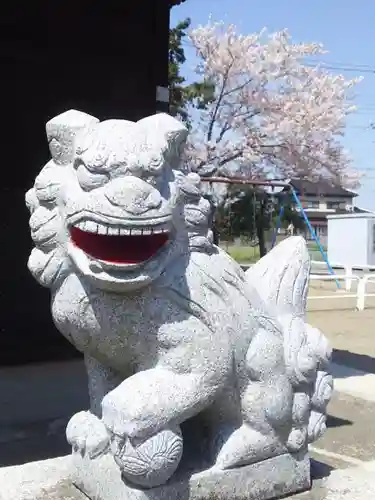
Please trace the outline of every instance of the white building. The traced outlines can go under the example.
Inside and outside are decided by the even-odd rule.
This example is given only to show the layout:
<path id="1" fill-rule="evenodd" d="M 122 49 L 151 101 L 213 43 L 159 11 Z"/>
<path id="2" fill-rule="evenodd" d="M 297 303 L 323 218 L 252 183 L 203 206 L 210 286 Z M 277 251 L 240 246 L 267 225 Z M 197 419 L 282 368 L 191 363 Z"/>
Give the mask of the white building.
<path id="1" fill-rule="evenodd" d="M 354 198 L 358 196 L 357 193 L 347 190 L 324 179 L 321 179 L 314 182 L 310 180 L 300 179 L 291 179 L 290 183 L 299 197 L 304 210 L 315 232 L 323 244 L 326 244 L 327 238 L 327 218 L 331 215 L 355 211 L 363 211 L 354 206 Z M 307 227 L 306 226 L 303 233 L 306 239 L 313 239 Z"/>
<path id="2" fill-rule="evenodd" d="M 328 225 L 328 259 L 332 265 L 337 265 L 357 267 L 375 266 L 375 213 L 348 213 L 337 215 L 327 215 Z"/>

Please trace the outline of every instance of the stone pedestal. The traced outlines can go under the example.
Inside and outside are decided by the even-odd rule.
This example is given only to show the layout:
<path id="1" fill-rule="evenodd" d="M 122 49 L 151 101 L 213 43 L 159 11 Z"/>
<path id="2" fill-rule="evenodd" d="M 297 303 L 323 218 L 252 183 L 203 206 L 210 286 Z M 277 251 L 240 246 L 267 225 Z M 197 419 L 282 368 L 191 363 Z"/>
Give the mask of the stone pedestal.
<path id="1" fill-rule="evenodd" d="M 251 465 L 225 471 L 212 469 L 202 472 L 198 472 L 188 475 L 177 472 L 171 481 L 161 487 L 145 490 L 139 490 L 123 482 L 119 469 L 110 454 L 95 460 L 82 459 L 79 454 L 74 454 L 73 459 L 73 481 L 77 488 L 85 494 L 91 500 L 203 500 L 207 499 L 224 500 L 268 500 L 282 497 L 294 493 L 309 489 L 311 485 L 310 474 L 310 464 L 307 453 L 300 457 L 287 454 L 283 455 Z"/>

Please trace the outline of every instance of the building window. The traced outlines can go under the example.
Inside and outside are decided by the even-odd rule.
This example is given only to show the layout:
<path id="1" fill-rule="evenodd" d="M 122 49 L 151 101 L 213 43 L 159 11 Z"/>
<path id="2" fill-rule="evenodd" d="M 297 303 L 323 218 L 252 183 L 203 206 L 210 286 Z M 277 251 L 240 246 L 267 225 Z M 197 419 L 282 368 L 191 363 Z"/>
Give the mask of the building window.
<path id="1" fill-rule="evenodd" d="M 338 202 L 327 202 L 327 208 L 330 209 L 339 209 L 340 207 L 340 203 Z"/>
<path id="2" fill-rule="evenodd" d="M 319 236 L 322 237 L 323 237 L 327 236 L 327 227 L 325 226 L 318 226 L 318 231 L 317 231 Z"/>
<path id="3" fill-rule="evenodd" d="M 319 201 L 307 201 L 304 203 L 305 207 L 303 208 L 307 208 L 318 209 L 319 207 Z"/>

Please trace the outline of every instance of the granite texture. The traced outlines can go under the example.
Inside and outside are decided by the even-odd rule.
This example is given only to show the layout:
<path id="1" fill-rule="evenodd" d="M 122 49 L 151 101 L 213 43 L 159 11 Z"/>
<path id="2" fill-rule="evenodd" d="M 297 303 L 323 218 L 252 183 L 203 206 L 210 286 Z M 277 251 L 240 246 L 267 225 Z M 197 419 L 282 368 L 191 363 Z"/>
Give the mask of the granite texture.
<path id="1" fill-rule="evenodd" d="M 120 475 L 146 498 L 151 498 L 155 489 L 181 477 L 186 482 L 193 473 L 242 478 L 242 467 L 271 467 L 269 491 L 278 483 L 291 491 L 309 483 L 308 469 L 286 478 L 282 468 L 272 466 L 303 452 L 325 430 L 325 412 L 332 390 L 332 379 L 328 373 L 330 349 L 323 335 L 304 321 L 310 262 L 304 239 L 295 236 L 283 242 L 246 273 L 225 253 L 214 245 L 208 224 L 211 206 L 201 194 L 199 176 L 182 172 L 180 162 L 188 132 L 180 122 L 162 113 L 133 123 L 123 120 L 100 121 L 74 109 L 56 117 L 46 125 L 52 160 L 43 168 L 25 199 L 31 213 L 30 230 L 35 245 L 27 265 L 38 282 L 52 290 L 52 317 L 59 331 L 84 353 L 89 382 L 91 409 L 73 416 L 66 430 L 75 455 L 82 457 L 87 466 L 109 459 Z M 90 475 L 94 490 L 106 475 Z"/>
<path id="2" fill-rule="evenodd" d="M 0 500 L 87 500 L 87 496 L 72 485 L 71 468 L 72 457 L 64 457 L 51 460 L 31 463 L 19 466 L 0 468 Z M 291 500 L 352 500 L 373 499 L 375 495 L 375 462 L 365 462 L 358 467 L 334 470 L 327 476 L 319 475 L 320 479 L 314 480 L 311 489 L 302 493 L 293 494 L 287 498 Z M 281 457 L 267 463 L 273 468 L 267 468 L 261 463 L 238 470 L 236 487 L 238 495 L 243 484 L 248 487 L 244 497 L 239 500 L 251 500 L 250 492 L 254 492 L 257 486 L 259 495 L 265 492 L 278 496 L 289 487 L 291 478 L 301 478 L 301 487 L 304 474 L 304 469 L 309 463 Z M 205 478 L 199 483 L 194 477 L 187 481 L 194 486 L 187 494 L 185 487 L 185 496 L 181 495 L 178 500 L 184 500 L 190 498 L 190 491 L 204 494 L 208 490 L 221 500 L 233 498 L 232 492 L 228 490 L 229 480 L 221 490 L 217 491 L 218 486 L 210 483 L 210 479 Z M 97 469 L 100 476 L 107 472 L 114 481 L 118 480 L 119 473 L 113 466 L 109 465 L 110 458 L 102 459 L 96 464 L 94 460 L 86 465 L 84 460 L 81 466 L 85 466 L 79 479 L 81 484 L 85 481 L 89 481 L 91 472 Z M 137 500 L 144 493 L 133 489 L 125 499 Z M 103 486 L 91 480 L 88 485 L 92 492 L 95 487 L 98 494 Z M 172 484 L 165 487 L 165 491 L 183 491 L 183 485 L 172 487 Z M 107 492 L 113 491 L 111 484 L 107 482 Z M 250 473 L 241 480 L 241 474 L 247 472 L 250 468 Z M 151 498 L 158 500 L 158 489 Z M 271 480 L 277 470 L 278 472 L 274 484 Z M 226 476 L 227 471 L 222 474 L 221 480 Z M 124 486 L 120 485 L 121 489 L 125 490 Z M 167 499 L 173 500 L 173 496 Z"/>
<path id="3" fill-rule="evenodd" d="M 63 498 L 66 500 L 81 500 L 83 497 L 72 484 L 72 457 L 61 457 L 53 459 L 37 462 L 33 462 L 20 466 L 0 468 L 0 500 L 39 500 L 46 499 L 53 500 Z M 54 496 L 53 491 L 58 491 L 58 496 Z M 64 491 L 64 497 L 60 496 L 62 491 Z"/>
<path id="4" fill-rule="evenodd" d="M 288 494 L 308 489 L 311 485 L 310 480 L 310 468 L 309 461 L 306 455 L 301 458 L 287 454 L 278 456 L 266 461 L 230 470 L 212 470 L 182 478 L 177 475 L 165 485 L 151 490 L 137 490 L 122 481 L 121 475 L 112 458 L 108 455 L 94 461 L 87 461 L 79 456 L 75 457 L 76 467 L 76 474 L 75 483 L 79 490 L 84 491 L 91 500 L 205 500 L 213 499 L 218 500 L 254 500 L 279 498 Z"/>

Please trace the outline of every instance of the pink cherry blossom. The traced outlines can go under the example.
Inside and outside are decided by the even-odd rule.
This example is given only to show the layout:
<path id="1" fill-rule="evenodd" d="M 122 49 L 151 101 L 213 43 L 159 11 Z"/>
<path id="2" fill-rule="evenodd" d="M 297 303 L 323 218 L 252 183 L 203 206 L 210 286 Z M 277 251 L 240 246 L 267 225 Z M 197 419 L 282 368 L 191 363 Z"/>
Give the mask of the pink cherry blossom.
<path id="1" fill-rule="evenodd" d="M 305 58 L 325 53 L 323 45 L 315 43 L 294 43 L 286 30 L 269 35 L 265 30 L 244 36 L 236 33 L 235 27 L 210 22 L 205 26 L 200 26 L 190 32 L 190 39 L 199 57 L 199 63 L 195 69 L 197 74 L 215 84 L 215 99 L 203 110 L 195 109 L 192 116 L 196 117 L 187 150 L 187 160 L 193 170 L 197 171 L 204 167 L 214 166 L 217 172 L 230 169 L 234 172 L 256 178 L 272 175 L 283 178 L 300 176 L 307 178 L 325 177 L 348 187 L 356 187 L 361 176 L 353 170 L 351 159 L 344 150 L 341 139 L 345 129 L 347 116 L 355 110 L 353 103 L 353 88 L 361 79 L 346 80 L 342 75 L 334 75 L 319 67 L 309 67 Z"/>

